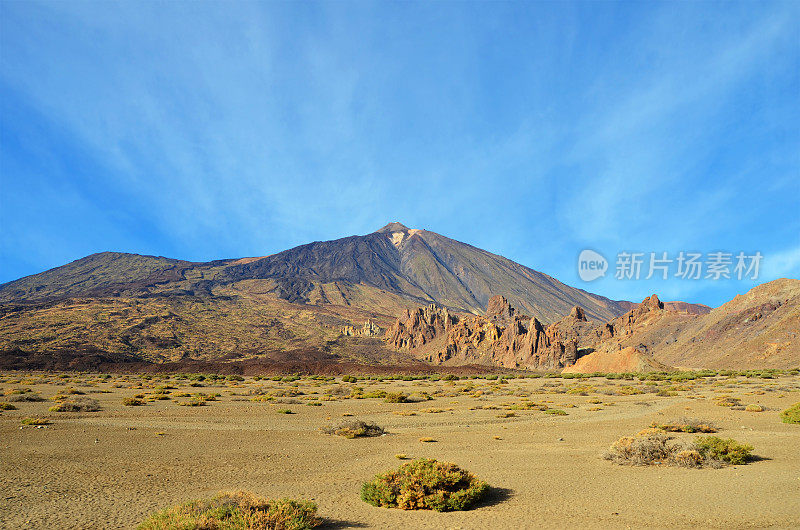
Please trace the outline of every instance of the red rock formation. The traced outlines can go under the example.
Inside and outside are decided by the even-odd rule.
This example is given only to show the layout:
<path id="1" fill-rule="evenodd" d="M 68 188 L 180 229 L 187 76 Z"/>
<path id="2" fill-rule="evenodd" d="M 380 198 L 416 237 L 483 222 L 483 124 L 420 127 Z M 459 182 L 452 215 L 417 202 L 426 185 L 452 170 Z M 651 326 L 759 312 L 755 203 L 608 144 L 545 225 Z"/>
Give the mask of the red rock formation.
<path id="1" fill-rule="evenodd" d="M 348 325 L 341 328 L 341 333 L 346 336 L 354 336 L 375 337 L 381 335 L 382 329 L 369 318 L 361 328 L 356 328 L 353 326 Z"/>
<path id="2" fill-rule="evenodd" d="M 458 318 L 450 314 L 447 310 L 432 304 L 426 307 L 421 307 L 414 310 L 406 310 L 393 326 L 388 329 L 384 339 L 389 346 L 399 350 L 413 350 L 424 346 L 430 343 L 436 338 L 446 335 L 451 326 L 458 322 Z"/>
<path id="3" fill-rule="evenodd" d="M 485 316 L 469 316 L 461 318 L 450 314 L 445 310 L 433 305 L 413 311 L 406 311 L 387 332 L 385 339 L 389 346 L 401 350 L 409 350 L 417 356 L 430 362 L 456 364 L 481 363 L 513 368 L 542 369 L 558 369 L 576 363 L 579 334 L 571 327 L 575 325 L 589 325 L 581 308 L 574 308 L 571 314 L 555 324 L 545 327 L 535 318 L 515 315 L 515 311 L 504 297 L 496 296 L 489 300 Z"/>

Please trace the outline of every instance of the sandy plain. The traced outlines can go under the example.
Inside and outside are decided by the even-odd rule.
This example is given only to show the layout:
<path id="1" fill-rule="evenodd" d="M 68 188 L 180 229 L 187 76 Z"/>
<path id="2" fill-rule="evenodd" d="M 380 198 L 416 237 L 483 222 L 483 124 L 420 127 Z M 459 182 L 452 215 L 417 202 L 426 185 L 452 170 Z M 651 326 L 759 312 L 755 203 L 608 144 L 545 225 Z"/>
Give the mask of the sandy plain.
<path id="1" fill-rule="evenodd" d="M 0 395 L 26 388 L 46 401 L 13 401 L 17 409 L 0 412 L 0 528 L 135 528 L 149 512 L 225 490 L 244 489 L 266 497 L 291 497 L 315 500 L 327 528 L 800 528 L 800 425 L 781 424 L 779 412 L 800 400 L 800 375 L 783 375 L 771 379 L 720 375 L 686 381 L 551 377 L 499 380 L 397 380 L 344 382 L 339 378 L 280 380 L 246 378 L 242 381 L 180 379 L 175 376 L 26 373 L 0 373 Z M 758 460 L 745 465 L 711 469 L 619 466 L 601 457 L 612 441 L 658 423 L 681 417 L 709 420 L 719 428 L 719 435 L 754 445 Z M 359 500 L 360 483 L 401 464 L 397 454 L 456 462 L 493 486 L 487 499 L 470 511 L 450 513 L 375 508 Z M 353 418 L 376 422 L 388 432 L 377 438 L 347 439 L 322 433 L 319 428 Z M 54 395 L 98 399 L 100 412 L 49 412 Z M 423 402 L 388 403 L 381 397 L 354 398 L 382 392 L 401 392 Z M 759 403 L 766 411 L 750 412 L 717 404 L 720 395 L 739 399 L 742 406 Z M 220 395 L 203 406 L 177 406 L 199 393 Z M 25 417 L 48 417 L 53 424 L 40 428 L 21 424 Z M 143 394 L 145 406 L 123 406 L 123 399 Z M 547 414 L 543 409 L 559 409 L 567 415 Z M 170 399 L 153 399 L 159 393 Z"/>

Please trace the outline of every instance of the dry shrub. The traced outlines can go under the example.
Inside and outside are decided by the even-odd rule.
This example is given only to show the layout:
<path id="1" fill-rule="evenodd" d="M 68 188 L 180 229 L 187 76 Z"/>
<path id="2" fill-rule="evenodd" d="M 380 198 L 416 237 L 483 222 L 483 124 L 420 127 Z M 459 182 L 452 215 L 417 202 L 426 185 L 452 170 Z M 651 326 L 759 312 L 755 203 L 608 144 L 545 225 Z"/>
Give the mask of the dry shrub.
<path id="1" fill-rule="evenodd" d="M 21 420 L 21 423 L 24 425 L 41 426 L 53 424 L 50 420 L 46 418 L 32 417 L 26 417 Z"/>
<path id="2" fill-rule="evenodd" d="M 25 392 L 6 391 L 4 399 L 7 402 L 38 402 L 45 401 L 45 399 L 35 392 L 31 391 L 27 388 Z"/>
<path id="3" fill-rule="evenodd" d="M 720 467 L 725 464 L 743 464 L 752 458 L 752 446 L 739 443 L 731 439 L 722 439 L 718 437 L 699 437 L 693 442 L 675 442 L 673 437 L 666 435 L 659 429 L 651 428 L 644 430 L 632 437 L 623 437 L 613 443 L 608 452 L 604 453 L 604 458 L 624 465 L 669 465 L 687 467 Z"/>
<path id="4" fill-rule="evenodd" d="M 84 397 L 80 397 L 76 398 L 72 398 L 64 401 L 48 409 L 53 412 L 95 412 L 101 410 L 99 403 L 96 399 Z"/>
<path id="5" fill-rule="evenodd" d="M 674 463 L 679 466 L 686 467 L 702 467 L 704 460 L 704 458 L 699 451 L 691 449 L 679 451 L 673 456 Z"/>
<path id="6" fill-rule="evenodd" d="M 352 392 L 351 389 L 342 385 L 335 385 L 325 390 L 324 392 L 326 395 L 343 397 L 350 396 Z"/>
<path id="7" fill-rule="evenodd" d="M 155 513 L 138 526 L 139 530 L 204 529 L 249 530 L 296 530 L 309 529 L 319 525 L 320 521 L 316 516 L 316 505 L 311 502 L 288 499 L 274 500 L 263 499 L 243 490 L 233 492 L 222 492 L 210 500 L 191 502 Z"/>
<path id="8" fill-rule="evenodd" d="M 206 406 L 206 401 L 203 399 L 195 398 L 191 399 L 191 400 L 183 402 L 177 402 L 175 403 L 179 406 L 188 406 L 193 407 Z"/>
<path id="9" fill-rule="evenodd" d="M 408 397 L 406 394 L 399 392 L 394 392 L 392 393 L 387 393 L 384 398 L 386 403 L 404 403 L 408 402 Z"/>
<path id="10" fill-rule="evenodd" d="M 361 437 L 374 437 L 383 435 L 385 430 L 374 423 L 368 423 L 358 420 L 344 422 L 336 426 L 327 426 L 322 429 L 325 434 L 341 436 L 350 439 Z"/>
<path id="11" fill-rule="evenodd" d="M 419 509 L 428 509 L 440 511 L 466 510 L 481 498 L 488 489 L 488 485 L 468 472 L 451 463 L 439 462 L 432 459 L 421 459 L 401 465 L 397 470 L 377 475 L 373 480 L 362 485 L 361 499 L 374 506 L 383 507 L 393 507 L 410 510 Z"/>
<path id="12" fill-rule="evenodd" d="M 607 460 L 611 460 L 619 464 L 638 465 L 667 464 L 678 450 L 671 442 L 672 438 L 660 432 L 656 433 L 647 432 L 641 435 L 630 437 L 623 437 L 613 443 L 609 450 L 604 456 Z"/>
<path id="13" fill-rule="evenodd" d="M 142 399 L 134 397 L 128 397 L 123 399 L 122 404 L 125 406 L 141 406 L 145 405 L 145 403 Z"/>
<path id="14" fill-rule="evenodd" d="M 736 407 L 741 406 L 741 399 L 729 396 L 719 396 L 715 401 L 716 405 L 724 407 Z"/>
<path id="15" fill-rule="evenodd" d="M 701 433 L 713 433 L 718 432 L 716 428 L 711 422 L 697 419 L 680 418 L 664 424 L 660 424 L 653 422 L 650 427 L 658 429 L 663 431 L 670 432 Z"/>

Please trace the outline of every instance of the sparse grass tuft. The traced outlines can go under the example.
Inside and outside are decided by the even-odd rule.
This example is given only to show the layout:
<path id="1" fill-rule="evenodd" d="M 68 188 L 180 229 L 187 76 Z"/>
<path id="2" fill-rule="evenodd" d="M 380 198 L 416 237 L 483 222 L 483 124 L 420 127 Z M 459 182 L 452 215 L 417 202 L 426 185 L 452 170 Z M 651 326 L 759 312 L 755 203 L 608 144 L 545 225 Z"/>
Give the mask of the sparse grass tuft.
<path id="1" fill-rule="evenodd" d="M 313 528 L 319 525 L 320 521 L 316 516 L 317 505 L 308 501 L 298 501 L 290 499 L 272 500 L 263 499 L 243 490 L 233 492 L 222 492 L 210 500 L 190 502 L 155 513 L 137 527 L 140 530 L 203 529 L 246 530 L 301 530 Z"/>
<path id="2" fill-rule="evenodd" d="M 383 507 L 393 507 L 410 510 L 425 509 L 440 511 L 466 510 L 481 498 L 488 489 L 488 485 L 468 472 L 451 463 L 438 462 L 432 459 L 421 459 L 401 465 L 397 470 L 378 475 L 373 480 L 362 485 L 361 499 L 374 506 Z"/>

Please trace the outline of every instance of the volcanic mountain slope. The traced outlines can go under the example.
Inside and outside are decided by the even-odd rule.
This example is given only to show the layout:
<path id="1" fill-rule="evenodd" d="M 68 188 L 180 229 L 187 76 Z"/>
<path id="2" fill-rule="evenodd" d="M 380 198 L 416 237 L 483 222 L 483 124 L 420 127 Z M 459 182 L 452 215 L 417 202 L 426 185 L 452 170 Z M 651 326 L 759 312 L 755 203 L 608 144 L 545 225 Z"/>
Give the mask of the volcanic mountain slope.
<path id="1" fill-rule="evenodd" d="M 583 337 L 581 346 L 603 352 L 611 352 L 632 348 L 649 354 L 659 362 L 678 367 L 735 369 L 758 368 L 794 368 L 800 366 L 800 280 L 780 279 L 754 287 L 748 292 L 705 314 L 696 314 L 671 311 L 653 295 L 627 313 L 596 329 L 593 335 Z"/>
<path id="2" fill-rule="evenodd" d="M 738 295 L 727 303 L 696 319 L 683 329 L 682 333 L 658 349 L 658 357 L 665 362 L 678 366 L 721 368 L 800 368 L 800 279 L 779 279 L 755 287 L 743 295 Z"/>
<path id="3" fill-rule="evenodd" d="M 368 319 L 385 329 L 403 310 L 434 302 L 457 312 L 480 313 L 493 292 L 504 292 L 516 306 L 537 315 L 542 322 L 552 321 L 575 304 L 585 307 L 588 316 L 602 321 L 622 313 L 622 304 L 564 285 L 553 278 L 493 254 L 428 231 L 411 229 L 393 222 L 375 233 L 304 245 L 269 256 L 198 263 L 160 257 L 108 252 L 95 254 L 45 272 L 0 285 L 0 350 L 26 352 L 71 351 L 98 351 L 160 361 L 191 358 L 204 359 L 259 355 L 269 352 L 286 352 L 308 347 L 346 352 L 353 344 L 341 344 L 340 330 L 347 326 L 361 328 Z M 391 357 L 378 343 L 371 346 Z"/>
<path id="4" fill-rule="evenodd" d="M 356 284 L 399 295 L 412 302 L 435 303 L 455 311 L 480 313 L 494 293 L 503 292 L 515 306 L 538 315 L 545 321 L 553 321 L 575 304 L 583 306 L 591 318 L 605 320 L 624 312 L 619 303 L 565 285 L 551 277 L 499 256 L 426 230 L 409 229 L 396 221 L 371 234 L 308 244 L 251 262 L 228 266 L 220 277 L 221 281 L 238 281 L 244 279 L 275 279 L 282 297 L 294 301 L 329 302 L 331 286 L 335 281 L 344 301 L 358 305 L 358 301 L 351 300 L 348 291 Z"/>
<path id="5" fill-rule="evenodd" d="M 385 309 L 397 309 L 407 304 L 397 301 L 398 297 L 410 303 L 436 303 L 456 311 L 480 313 L 493 293 L 504 292 L 512 304 L 546 322 L 552 321 L 575 305 L 581 305 L 591 319 L 606 320 L 624 312 L 625 304 L 570 287 L 548 276 L 507 259 L 428 231 L 409 229 L 399 223 L 392 223 L 372 234 L 307 244 L 265 257 L 197 263 L 158 257 L 118 253 L 95 254 L 61 267 L 0 286 L 0 302 L 29 302 L 80 296 L 171 296 L 211 294 L 218 288 L 248 282 L 247 286 L 292 302 L 319 304 L 349 305 L 374 310 L 376 298 L 388 298 Z"/>

